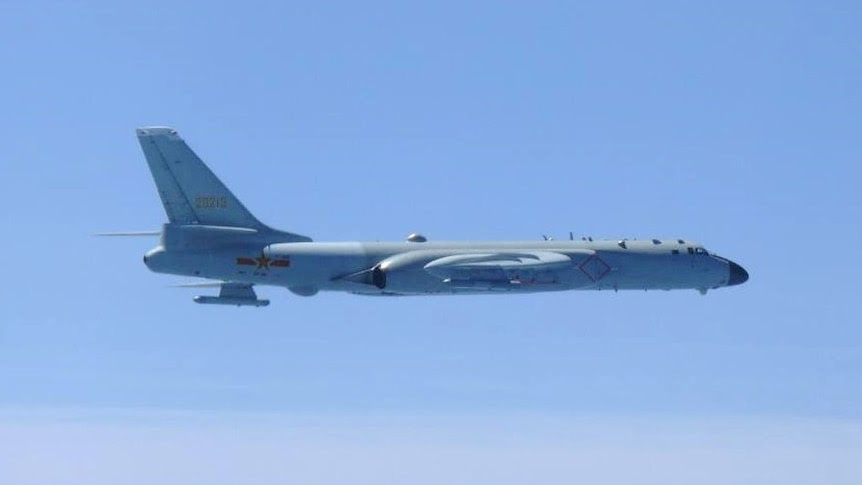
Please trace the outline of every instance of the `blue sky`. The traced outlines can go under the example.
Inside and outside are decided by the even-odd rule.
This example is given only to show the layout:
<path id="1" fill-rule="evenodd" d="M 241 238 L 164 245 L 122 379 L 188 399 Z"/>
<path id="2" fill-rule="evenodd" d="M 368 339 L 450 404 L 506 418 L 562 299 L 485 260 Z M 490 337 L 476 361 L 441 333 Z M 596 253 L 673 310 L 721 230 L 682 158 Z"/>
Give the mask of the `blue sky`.
<path id="1" fill-rule="evenodd" d="M 615 483 L 859 483 L 862 475 L 862 327 L 858 302 L 862 200 L 857 188 L 862 92 L 862 8 L 855 2 L 603 2 L 265 3 L 4 2 L 0 7 L 2 190 L 0 204 L 4 231 L 0 288 L 0 478 L 3 483 L 344 483 L 570 483 L 577 478 Z M 436 240 L 539 239 L 541 234 L 607 237 L 685 237 L 746 266 L 753 278 L 745 285 L 700 296 L 696 292 L 568 293 L 525 296 L 379 299 L 327 293 L 305 300 L 275 287 L 259 290 L 274 301 L 267 309 L 207 308 L 190 302 L 196 291 L 167 287 L 183 280 L 149 273 L 140 261 L 153 239 L 93 239 L 95 231 L 157 229 L 165 218 L 134 134 L 135 126 L 173 125 L 257 216 L 271 225 L 324 240 L 392 240 L 417 230 Z"/>

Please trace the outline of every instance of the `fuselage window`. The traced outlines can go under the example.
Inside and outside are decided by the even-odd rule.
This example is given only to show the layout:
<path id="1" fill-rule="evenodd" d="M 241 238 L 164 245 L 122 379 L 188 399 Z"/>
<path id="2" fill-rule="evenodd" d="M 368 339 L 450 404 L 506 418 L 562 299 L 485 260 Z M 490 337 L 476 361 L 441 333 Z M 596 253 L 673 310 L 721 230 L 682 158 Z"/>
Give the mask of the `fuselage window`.
<path id="1" fill-rule="evenodd" d="M 675 249 L 674 249 L 671 251 L 673 255 L 677 255 L 679 254 L 679 250 Z"/>

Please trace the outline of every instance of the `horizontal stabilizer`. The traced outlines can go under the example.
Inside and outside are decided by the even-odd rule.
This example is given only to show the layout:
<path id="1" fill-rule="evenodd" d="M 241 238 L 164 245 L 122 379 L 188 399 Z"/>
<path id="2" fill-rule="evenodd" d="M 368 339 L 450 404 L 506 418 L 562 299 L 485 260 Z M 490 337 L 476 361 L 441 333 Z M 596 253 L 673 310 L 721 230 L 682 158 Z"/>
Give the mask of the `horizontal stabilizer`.
<path id="1" fill-rule="evenodd" d="M 104 237 L 131 237 L 154 236 L 159 236 L 163 233 L 159 230 L 154 231 L 138 231 L 116 232 L 111 232 L 97 233 L 93 236 Z"/>
<path id="2" fill-rule="evenodd" d="M 212 281 L 198 281 L 200 282 L 182 283 L 170 286 L 176 288 L 221 288 L 224 282 Z"/>

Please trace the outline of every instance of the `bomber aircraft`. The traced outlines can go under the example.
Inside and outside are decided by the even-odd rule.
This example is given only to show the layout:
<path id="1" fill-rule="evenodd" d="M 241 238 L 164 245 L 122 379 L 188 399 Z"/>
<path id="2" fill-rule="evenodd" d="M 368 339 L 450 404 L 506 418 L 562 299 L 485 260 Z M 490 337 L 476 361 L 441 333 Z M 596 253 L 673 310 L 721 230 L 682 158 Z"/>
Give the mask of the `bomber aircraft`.
<path id="1" fill-rule="evenodd" d="M 187 285 L 220 287 L 218 296 L 195 296 L 194 301 L 203 304 L 222 304 L 244 306 L 267 306 L 270 301 L 256 297 L 253 285 L 283 286 L 297 295 L 312 296 L 321 291 L 342 291 L 362 295 L 409 295 L 506 294 L 569 290 L 651 290 L 695 289 L 705 294 L 707 290 L 742 284 L 750 277 L 742 266 L 707 251 L 702 245 L 684 239 L 606 240 L 581 239 L 555 240 L 479 242 L 433 242 L 416 233 L 399 242 L 315 242 L 306 236 L 274 229 L 260 222 L 195 154 L 172 127 L 142 127 L 136 131 L 169 221 L 154 233 L 114 233 L 109 235 L 160 235 L 160 243 L 143 257 L 144 264 L 154 272 L 205 278 L 212 281 Z"/>

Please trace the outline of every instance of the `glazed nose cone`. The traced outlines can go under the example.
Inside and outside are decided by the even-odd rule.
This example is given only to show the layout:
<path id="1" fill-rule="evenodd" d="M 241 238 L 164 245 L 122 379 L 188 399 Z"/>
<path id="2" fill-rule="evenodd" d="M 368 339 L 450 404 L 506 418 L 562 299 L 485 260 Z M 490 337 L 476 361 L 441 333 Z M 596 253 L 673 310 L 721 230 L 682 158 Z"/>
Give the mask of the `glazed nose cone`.
<path id="1" fill-rule="evenodd" d="M 729 277 L 728 281 L 727 286 L 731 286 L 738 285 L 744 283 L 749 279 L 749 275 L 747 271 L 740 265 L 732 261 L 728 261 L 729 269 Z"/>

